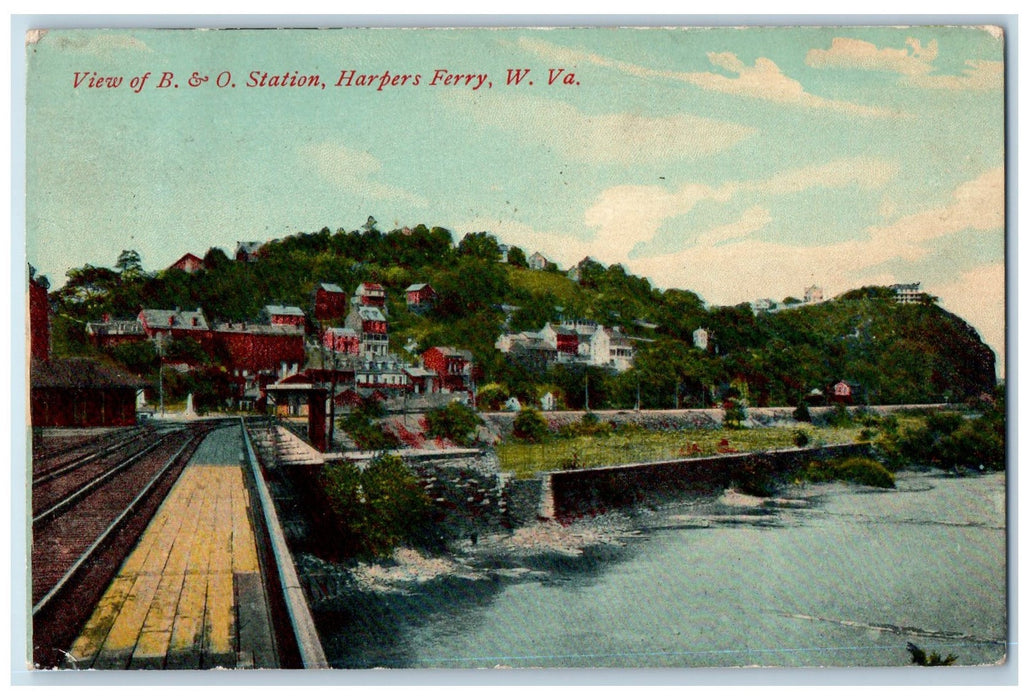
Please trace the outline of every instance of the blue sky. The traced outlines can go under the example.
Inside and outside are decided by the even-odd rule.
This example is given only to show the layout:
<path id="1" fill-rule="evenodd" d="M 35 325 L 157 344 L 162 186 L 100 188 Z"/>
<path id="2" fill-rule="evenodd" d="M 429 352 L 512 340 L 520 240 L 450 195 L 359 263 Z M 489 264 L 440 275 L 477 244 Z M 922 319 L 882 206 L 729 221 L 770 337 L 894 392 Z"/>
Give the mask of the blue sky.
<path id="1" fill-rule="evenodd" d="M 137 249 L 148 269 L 164 268 L 183 254 L 319 229 L 358 228 L 371 214 L 386 228 L 422 223 L 448 227 L 457 235 L 483 230 L 568 267 L 586 255 L 649 277 L 656 286 L 692 289 L 713 305 L 801 295 L 805 286 L 818 283 L 829 296 L 863 285 L 918 281 L 946 307 L 970 321 L 1004 359 L 1004 144 L 1003 36 L 987 27 L 530 30 L 52 31 L 28 46 L 26 247 L 29 261 L 60 285 L 67 269 L 87 263 L 111 266 L 123 248 Z M 244 88 L 249 72 L 320 74 L 326 88 Z M 361 74 L 421 75 L 419 86 L 333 87 L 344 69 Z M 75 71 L 125 76 L 117 90 L 74 88 Z M 429 85 L 436 70 L 488 76 L 482 87 Z M 531 70 L 519 86 L 505 85 L 509 68 Z M 179 88 L 156 89 L 162 71 L 174 72 Z M 194 70 L 211 78 L 197 89 L 184 84 Z M 132 77 L 152 73 L 139 94 L 127 86 Z M 213 85 L 220 72 L 230 71 L 236 88 Z M 548 70 L 561 68 L 560 78 L 548 86 Z"/>

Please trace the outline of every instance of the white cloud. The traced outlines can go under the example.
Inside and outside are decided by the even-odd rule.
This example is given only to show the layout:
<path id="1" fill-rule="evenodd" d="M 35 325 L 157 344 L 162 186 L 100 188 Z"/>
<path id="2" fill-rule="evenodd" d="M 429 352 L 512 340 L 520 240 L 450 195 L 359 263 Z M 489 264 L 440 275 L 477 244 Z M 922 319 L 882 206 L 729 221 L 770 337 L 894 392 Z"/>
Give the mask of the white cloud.
<path id="1" fill-rule="evenodd" d="M 640 78 L 671 80 L 686 83 L 707 90 L 784 104 L 792 104 L 815 109 L 823 109 L 870 117 L 906 117 L 911 116 L 895 111 L 843 101 L 826 99 L 807 92 L 800 82 L 784 74 L 776 63 L 766 58 L 757 58 L 753 66 L 748 66 L 731 52 L 709 53 L 708 58 L 714 67 L 735 75 L 728 76 L 718 72 L 687 72 L 656 69 L 606 57 L 599 54 L 562 47 L 533 38 L 521 37 L 517 43 L 524 49 L 542 57 L 574 65 L 587 64 L 608 67 Z"/>
<path id="2" fill-rule="evenodd" d="M 725 150 L 756 133 L 755 129 L 737 124 L 704 118 L 682 113 L 666 116 L 649 116 L 637 113 L 615 113 L 588 115 L 561 101 L 530 98 L 498 93 L 488 97 L 450 96 L 450 103 L 464 111 L 479 124 L 512 132 L 529 143 L 546 145 L 568 158 L 588 162 L 636 163 L 686 159 L 709 155 Z"/>
<path id="3" fill-rule="evenodd" d="M 755 206 L 745 211 L 739 220 L 728 224 L 710 229 L 698 236 L 697 245 L 702 247 L 713 246 L 745 238 L 751 234 L 759 231 L 773 221 L 770 213 L 765 207 Z"/>
<path id="4" fill-rule="evenodd" d="M 428 206 L 428 200 L 421 196 L 378 181 L 376 176 L 382 168 L 381 162 L 368 152 L 355 150 L 341 144 L 324 142 L 319 144 L 304 146 L 300 149 L 300 157 L 306 163 L 313 163 L 325 179 L 332 184 L 353 195 L 379 200 L 387 199 L 398 200 L 418 206 Z"/>
<path id="5" fill-rule="evenodd" d="M 841 188 L 853 185 L 870 189 L 880 188 L 892 179 L 897 169 L 893 163 L 869 158 L 850 158 L 782 172 L 763 180 L 744 182 L 728 182 L 716 187 L 697 183 L 688 183 L 675 190 L 660 186 L 617 186 L 603 191 L 594 203 L 584 214 L 584 223 L 596 231 L 593 241 L 598 255 L 612 259 L 626 259 L 629 253 L 637 244 L 652 240 L 666 220 L 688 213 L 703 201 L 727 202 L 742 194 L 770 196 L 778 196 L 819 188 Z"/>
<path id="6" fill-rule="evenodd" d="M 879 48 L 870 42 L 851 38 L 833 38 L 830 49 L 810 49 L 805 60 L 807 65 L 817 68 L 837 68 L 892 72 L 909 76 L 926 74 L 932 70 L 932 63 L 938 55 L 938 45 L 936 40 L 932 40 L 924 49 L 916 38 L 907 38 L 905 49 Z"/>
<path id="7" fill-rule="evenodd" d="M 906 216 L 888 225 L 868 229 L 872 239 L 872 245 L 890 250 L 895 255 L 908 260 L 917 260 L 928 253 L 925 243 L 939 237 L 965 230 L 984 232 L 1003 229 L 1005 222 L 1004 168 L 1000 167 L 987 171 L 974 180 L 959 185 L 952 194 L 950 200 L 946 205 Z"/>
<path id="8" fill-rule="evenodd" d="M 831 68 L 891 72 L 903 76 L 906 83 L 918 87 L 941 90 L 960 91 L 984 91 L 1001 89 L 1003 85 L 1003 62 L 995 61 L 972 60 L 966 61 L 966 68 L 958 75 L 942 75 L 933 73 L 936 69 L 933 63 L 938 56 L 938 44 L 934 39 L 924 48 L 917 39 L 908 38 L 904 49 L 880 48 L 870 42 L 856 39 L 833 38 L 830 49 L 811 49 L 806 56 L 806 64 L 815 68 Z"/>

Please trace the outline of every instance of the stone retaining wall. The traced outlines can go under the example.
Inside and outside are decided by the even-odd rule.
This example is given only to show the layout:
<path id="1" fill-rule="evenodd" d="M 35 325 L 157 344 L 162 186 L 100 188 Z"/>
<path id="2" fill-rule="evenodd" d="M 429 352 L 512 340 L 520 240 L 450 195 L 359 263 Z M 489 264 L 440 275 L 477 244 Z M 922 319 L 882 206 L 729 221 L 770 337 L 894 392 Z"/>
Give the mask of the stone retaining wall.
<path id="1" fill-rule="evenodd" d="M 867 443 L 809 448 L 798 448 L 758 453 L 749 453 L 663 461 L 661 462 L 555 472 L 549 474 L 555 517 L 570 517 L 602 511 L 606 509 L 644 504 L 686 493 L 703 494 L 725 488 L 756 470 L 776 476 L 785 476 L 799 469 L 810 460 L 855 456 L 868 456 L 870 447 Z"/>

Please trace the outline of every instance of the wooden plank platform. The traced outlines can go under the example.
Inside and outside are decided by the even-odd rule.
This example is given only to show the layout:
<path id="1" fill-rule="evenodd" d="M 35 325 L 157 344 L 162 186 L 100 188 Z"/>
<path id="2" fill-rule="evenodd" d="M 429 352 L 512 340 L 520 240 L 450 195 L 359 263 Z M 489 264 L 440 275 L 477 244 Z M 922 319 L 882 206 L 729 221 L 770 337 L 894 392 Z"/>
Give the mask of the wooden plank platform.
<path id="1" fill-rule="evenodd" d="M 111 669 L 277 668 L 278 664 L 268 604 L 261 576 L 253 530 L 253 515 L 242 469 L 238 464 L 192 464 L 187 467 L 107 591 L 74 644 L 66 667 Z"/>

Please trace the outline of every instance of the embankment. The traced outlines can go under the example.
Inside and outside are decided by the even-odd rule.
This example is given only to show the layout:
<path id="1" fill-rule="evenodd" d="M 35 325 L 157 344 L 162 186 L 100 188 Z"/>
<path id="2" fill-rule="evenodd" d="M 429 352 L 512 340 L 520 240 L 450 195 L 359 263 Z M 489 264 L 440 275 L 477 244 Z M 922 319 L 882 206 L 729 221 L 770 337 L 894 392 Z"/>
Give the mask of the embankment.
<path id="1" fill-rule="evenodd" d="M 590 514 L 609 509 L 650 503 L 682 494 L 696 494 L 709 493 L 755 477 L 785 478 L 805 465 L 808 461 L 868 455 L 870 447 L 867 443 L 809 448 L 797 448 L 755 453 L 734 454 L 597 468 L 552 472 L 548 475 L 554 516 L 559 518 Z"/>

